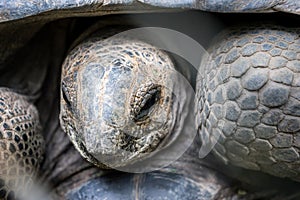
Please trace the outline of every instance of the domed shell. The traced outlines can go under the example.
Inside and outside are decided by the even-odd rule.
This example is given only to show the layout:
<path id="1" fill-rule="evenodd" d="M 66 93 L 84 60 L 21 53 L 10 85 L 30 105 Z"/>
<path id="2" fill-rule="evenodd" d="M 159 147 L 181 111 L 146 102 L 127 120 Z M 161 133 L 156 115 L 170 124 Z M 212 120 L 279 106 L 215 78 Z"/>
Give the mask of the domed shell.
<path id="1" fill-rule="evenodd" d="M 83 16 L 102 15 L 114 13 L 143 12 L 154 10 L 158 10 L 171 8 L 175 9 L 181 8 L 217 12 L 269 12 L 282 11 L 296 14 L 300 14 L 300 1 L 296 0 L 285 0 L 283 3 L 282 0 L 267 0 L 263 1 L 257 0 L 183 0 L 179 1 L 169 0 L 165 0 L 161 1 L 157 0 L 117 0 L 119 1 L 113 0 L 33 0 L 29 1 L 19 0 L 8 0 L 4 1 L 0 1 L 0 23 L 3 22 L 10 21 L 32 16 L 36 16 L 50 18 L 58 18 L 74 16 Z"/>

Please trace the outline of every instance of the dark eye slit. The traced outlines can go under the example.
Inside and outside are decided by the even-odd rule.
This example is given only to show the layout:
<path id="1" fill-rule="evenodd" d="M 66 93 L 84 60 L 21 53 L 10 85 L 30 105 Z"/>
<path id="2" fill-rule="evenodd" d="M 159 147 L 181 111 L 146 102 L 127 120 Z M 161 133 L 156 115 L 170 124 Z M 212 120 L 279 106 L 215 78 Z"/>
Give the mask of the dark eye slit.
<path id="1" fill-rule="evenodd" d="M 157 91 L 148 99 L 147 100 L 145 104 L 141 109 L 139 113 L 135 116 L 136 120 L 142 119 L 143 118 L 148 115 L 152 107 L 154 106 L 158 99 L 159 93 L 159 91 Z"/>
<path id="2" fill-rule="evenodd" d="M 148 83 L 148 84 L 141 85 L 139 89 L 132 95 L 130 104 L 131 108 L 130 113 L 130 117 L 132 120 L 136 122 L 140 122 L 147 119 L 151 113 L 151 112 L 161 96 L 161 86 L 157 84 L 152 83 Z"/>

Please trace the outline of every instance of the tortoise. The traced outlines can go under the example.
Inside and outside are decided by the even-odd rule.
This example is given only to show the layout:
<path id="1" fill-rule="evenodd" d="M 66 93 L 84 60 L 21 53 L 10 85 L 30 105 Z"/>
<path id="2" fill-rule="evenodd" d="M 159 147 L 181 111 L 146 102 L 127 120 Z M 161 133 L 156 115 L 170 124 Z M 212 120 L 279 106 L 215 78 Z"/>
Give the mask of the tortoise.
<path id="1" fill-rule="evenodd" d="M 161 147 L 168 146 L 169 140 L 174 141 L 178 135 L 170 135 L 174 124 L 168 124 L 163 121 L 173 122 L 182 112 L 175 113 L 178 102 L 194 105 L 181 87 L 173 87 L 173 91 L 168 91 L 163 83 L 170 84 L 178 83 L 177 76 L 171 74 L 173 67 L 189 65 L 153 46 L 130 37 L 109 37 L 119 32 L 141 26 L 162 26 L 152 19 L 188 18 L 182 21 L 186 23 L 191 19 L 204 19 L 214 23 L 218 22 L 199 11 L 172 13 L 184 8 L 216 12 L 264 12 L 281 11 L 299 14 L 300 4 L 296 1 L 238 1 L 229 1 L 184 2 L 152 2 L 142 3 L 138 1 L 107 2 L 87 1 L 74 2 L 62 1 L 46 2 L 38 1 L 34 2 L 8 1 L 0 6 L 1 52 L 1 90 L 1 167 L 2 171 L 0 195 L 2 199 L 14 199 L 14 191 L 26 199 L 40 198 L 71 199 L 152 199 L 160 198 L 173 199 L 214 199 L 297 198 L 299 182 L 299 40 L 299 28 L 284 21 L 284 25 L 264 24 L 231 28 L 223 33 L 209 49 L 208 54 L 202 60 L 201 69 L 194 87 L 196 94 L 195 103 L 197 134 L 193 143 L 184 155 L 170 165 L 157 171 L 138 174 L 117 172 L 106 168 L 113 168 L 130 170 L 135 161 L 158 154 Z M 199 150 L 207 140 L 217 141 L 213 152 L 204 159 L 199 159 Z M 165 14 L 102 16 L 99 15 L 144 12 L 163 12 L 169 12 Z M 273 14 L 264 17 L 277 20 L 281 18 L 297 21 L 294 16 Z M 206 27 L 206 36 L 220 31 L 221 27 Z M 145 134 L 152 122 L 160 122 L 150 136 Z M 29 193 L 25 187 L 29 182 L 34 184 L 33 188 L 42 194 Z M 180 98 L 172 98 L 172 92 L 177 91 Z M 101 96 L 94 91 L 102 87 Z M 214 14 L 218 19 L 228 15 Z M 207 46 L 212 37 L 202 42 Z M 107 128 L 103 120 L 114 126 Z M 250 17 L 260 19 L 261 14 Z M 118 157 L 124 150 L 127 155 Z M 100 60 L 96 56 L 102 56 L 107 59 Z M 99 79 L 105 70 L 105 78 Z M 99 109 L 106 110 L 101 116 Z M 190 30 L 189 24 L 182 27 Z M 148 56 L 156 58 L 150 62 Z M 17 163 L 19 168 L 10 167 Z M 175 28 L 171 26 L 168 21 L 166 27 Z M 99 134 L 91 134 L 96 129 Z M 274 177 L 263 173 L 268 173 L 279 177 Z M 229 14 L 227 24 L 232 18 Z M 59 111 L 62 129 L 59 121 Z"/>

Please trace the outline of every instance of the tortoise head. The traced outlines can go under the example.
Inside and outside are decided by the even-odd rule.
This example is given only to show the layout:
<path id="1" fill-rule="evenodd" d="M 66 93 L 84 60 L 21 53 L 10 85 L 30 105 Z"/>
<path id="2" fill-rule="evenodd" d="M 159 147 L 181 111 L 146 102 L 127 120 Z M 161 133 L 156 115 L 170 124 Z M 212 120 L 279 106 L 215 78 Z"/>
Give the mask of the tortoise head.
<path id="1" fill-rule="evenodd" d="M 150 156 L 168 144 L 174 135 L 172 131 L 175 123 L 175 113 L 177 109 L 173 91 L 175 87 L 177 78 L 172 62 L 166 53 L 146 43 L 137 40 L 121 37 L 116 37 L 105 39 L 98 37 L 93 37 L 83 42 L 73 49 L 65 61 L 63 67 L 61 87 L 61 109 L 60 116 L 62 128 L 67 132 L 76 148 L 86 158 L 91 162 L 99 166 L 104 164 L 110 167 L 119 167 L 126 166 Z"/>

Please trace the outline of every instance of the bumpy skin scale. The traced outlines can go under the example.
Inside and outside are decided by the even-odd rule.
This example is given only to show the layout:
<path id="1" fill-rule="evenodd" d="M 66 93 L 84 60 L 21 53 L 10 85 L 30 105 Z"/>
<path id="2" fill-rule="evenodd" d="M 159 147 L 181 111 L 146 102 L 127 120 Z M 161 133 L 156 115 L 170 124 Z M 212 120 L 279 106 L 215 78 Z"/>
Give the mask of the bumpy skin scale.
<path id="1" fill-rule="evenodd" d="M 0 199 L 14 199 L 15 193 L 26 192 L 26 189 L 30 189 L 30 185 L 31 185 L 42 158 L 42 153 L 44 148 L 43 143 L 43 139 L 41 135 L 41 126 L 40 128 L 38 113 L 35 107 L 28 102 L 25 97 L 13 92 L 6 88 L 0 88 Z"/>
<path id="2" fill-rule="evenodd" d="M 224 33 L 216 43 L 209 51 L 210 55 L 204 62 L 204 73 L 199 73 L 197 85 L 198 97 L 197 108 L 200 112 L 197 121 L 201 128 L 200 132 L 203 141 L 213 136 L 220 134 L 214 153 L 225 162 L 249 169 L 262 171 L 280 177 L 288 177 L 295 180 L 300 181 L 300 96 L 300 28 L 285 28 L 277 26 L 249 26 L 251 27 L 234 28 Z"/>

